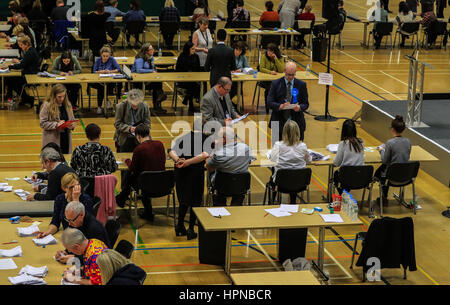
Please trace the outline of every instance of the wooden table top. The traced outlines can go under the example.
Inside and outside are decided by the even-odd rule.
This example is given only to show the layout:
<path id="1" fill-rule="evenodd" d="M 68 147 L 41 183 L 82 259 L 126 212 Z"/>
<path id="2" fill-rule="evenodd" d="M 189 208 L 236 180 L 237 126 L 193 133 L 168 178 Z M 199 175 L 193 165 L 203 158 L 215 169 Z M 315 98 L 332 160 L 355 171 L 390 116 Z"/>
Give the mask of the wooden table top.
<path id="1" fill-rule="evenodd" d="M 154 62 L 156 66 L 161 65 L 176 65 L 177 61 L 177 57 L 167 56 L 160 56 L 162 57 L 155 56 L 154 58 Z M 117 57 L 116 60 L 119 65 L 133 65 L 135 60 L 135 57 Z"/>
<path id="2" fill-rule="evenodd" d="M 243 273 L 231 273 L 230 275 L 235 285 L 320 285 L 319 281 L 315 277 L 310 270 L 305 270 L 303 271 L 291 271 L 265 272 Z"/>
<path id="3" fill-rule="evenodd" d="M 146 22 L 149 23 L 158 23 L 159 21 L 159 16 L 147 16 L 146 18 Z M 191 22 L 195 22 L 192 20 L 192 16 L 180 16 L 180 22 L 184 23 Z M 213 21 L 215 21 L 219 23 L 222 22 L 222 23 L 226 23 L 226 20 L 220 20 L 219 18 L 213 17 L 208 20 Z M 250 17 L 250 21 L 253 22 L 259 22 L 259 18 L 261 17 L 257 16 L 259 17 Z M 117 16 L 119 17 L 116 17 L 116 22 L 122 22 L 123 18 L 121 16 Z"/>
<path id="4" fill-rule="evenodd" d="M 302 208 L 313 208 L 317 205 L 323 209 L 322 214 L 330 214 L 326 204 L 299 204 L 299 212 L 294 213 L 290 216 L 282 217 L 276 217 L 266 213 L 265 209 L 279 208 L 279 205 L 240 206 L 227 206 L 226 208 L 231 215 L 218 218 L 212 216 L 206 207 L 197 207 L 193 209 L 203 227 L 207 231 L 245 230 L 261 229 L 268 228 L 279 228 L 283 229 L 294 228 L 303 228 L 333 226 L 339 226 L 360 225 L 364 223 L 360 220 L 352 221 L 345 213 L 337 212 L 335 214 L 340 214 L 344 222 L 342 223 L 325 223 L 317 211 L 313 215 L 308 215 L 300 212 Z"/>
<path id="5" fill-rule="evenodd" d="M 273 31 L 275 30 L 264 30 L 244 28 L 226 28 L 226 31 L 228 35 L 281 35 L 279 36 L 286 35 L 299 35 L 300 33 L 294 30 L 287 32 L 283 30 Z"/>
<path id="6" fill-rule="evenodd" d="M 17 231 L 17 227 L 28 227 L 33 223 L 26 223 L 22 222 L 18 224 L 11 224 L 8 219 L 0 219 L 0 229 L 2 233 L 2 237 L 0 238 L 0 249 L 6 250 L 21 246 L 23 254 L 23 257 L 14 257 L 12 258 L 18 268 L 11 270 L 0 270 L 0 285 L 11 285 L 7 277 L 16 277 L 23 266 L 29 265 L 36 267 L 48 266 L 48 273 L 44 280 L 50 285 L 60 285 L 62 274 L 67 268 L 67 266 L 59 263 L 52 258 L 58 250 L 63 250 L 63 247 L 59 239 L 62 233 L 60 231 L 54 235 L 58 242 L 57 244 L 45 246 L 45 248 L 36 246 L 32 240 L 35 237 L 19 237 Z M 42 231 L 46 228 L 49 222 L 49 218 L 33 218 L 34 221 L 42 221 L 39 227 Z M 1 243 L 10 242 L 13 240 L 19 241 L 18 243 L 3 245 Z M 0 259 L 5 259 L 5 257 L 1 257 Z"/>

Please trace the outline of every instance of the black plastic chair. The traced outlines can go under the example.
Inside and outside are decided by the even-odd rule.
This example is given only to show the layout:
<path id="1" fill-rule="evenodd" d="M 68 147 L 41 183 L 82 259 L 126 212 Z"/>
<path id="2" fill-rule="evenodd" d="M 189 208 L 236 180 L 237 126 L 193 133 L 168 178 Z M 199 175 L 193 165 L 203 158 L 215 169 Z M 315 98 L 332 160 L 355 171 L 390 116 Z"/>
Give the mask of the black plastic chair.
<path id="1" fill-rule="evenodd" d="M 281 43 L 281 36 L 279 35 L 261 35 L 261 40 L 257 47 L 260 49 L 266 49 L 267 45 L 270 43 L 275 43 L 278 47 Z M 272 30 L 276 28 L 280 28 L 281 24 L 279 21 L 264 21 L 262 24 L 261 30 Z"/>
<path id="2" fill-rule="evenodd" d="M 121 226 L 120 222 L 117 220 L 111 219 L 107 221 L 105 225 L 105 229 L 108 235 L 109 243 L 108 247 L 112 249 L 113 249 L 119 235 L 120 234 Z"/>
<path id="3" fill-rule="evenodd" d="M 391 49 L 393 48 L 392 39 L 393 23 L 391 22 L 376 22 L 376 30 L 373 30 L 369 32 L 369 42 L 370 40 L 370 36 L 373 36 L 374 32 L 383 37 L 386 36 L 390 36 L 390 39 Z M 373 48 L 375 48 L 375 41 L 373 38 Z"/>
<path id="4" fill-rule="evenodd" d="M 300 33 L 304 35 L 304 36 L 309 35 L 309 37 L 307 47 L 311 49 L 312 31 L 314 25 L 314 21 L 310 20 L 299 20 L 294 23 L 294 25 L 293 29 Z M 300 36 L 296 35 L 293 37 L 294 41 L 299 41 L 299 37 Z"/>
<path id="5" fill-rule="evenodd" d="M 215 177 L 214 186 L 210 185 L 209 188 L 209 194 L 211 199 L 214 194 L 219 194 L 226 197 L 229 197 L 241 195 L 246 195 L 248 200 L 248 205 L 251 205 L 251 191 L 250 187 L 251 177 L 250 173 L 246 173 L 234 174 L 217 171 Z M 212 200 L 208 200 L 210 203 Z"/>
<path id="6" fill-rule="evenodd" d="M 101 204 L 101 198 L 97 196 L 94 196 L 93 199 L 93 212 L 95 217 L 97 216 L 98 210 Z"/>
<path id="7" fill-rule="evenodd" d="M 86 177 L 82 176 L 84 177 L 79 177 L 80 184 L 82 188 L 83 193 L 87 194 L 88 195 L 92 198 L 94 197 L 95 183 L 95 177 Z"/>
<path id="8" fill-rule="evenodd" d="M 174 189 L 175 185 L 174 170 L 167 170 L 165 171 L 145 171 L 140 174 L 137 181 L 137 189 L 132 187 L 130 192 L 131 198 L 129 207 L 131 212 L 131 206 L 134 205 L 135 211 L 135 222 L 136 228 L 138 227 L 137 202 L 138 200 L 143 198 L 144 196 L 150 199 L 150 205 L 152 198 L 158 198 L 162 197 L 167 196 L 167 204 L 166 215 L 169 216 L 169 212 L 170 196 L 172 196 L 174 217 L 174 226 L 176 226 L 176 207 L 175 194 Z"/>
<path id="9" fill-rule="evenodd" d="M 307 198 L 306 203 L 310 204 L 310 196 L 309 187 L 311 179 L 312 172 L 311 168 L 304 168 L 300 169 L 281 169 L 277 170 L 276 174 L 275 181 L 269 181 L 266 185 L 263 201 L 265 205 L 267 196 L 269 204 L 273 204 L 272 199 L 274 194 L 277 194 L 277 200 L 278 204 L 282 204 L 282 194 L 298 193 L 302 193 L 302 200 L 303 198 L 303 192 L 306 191 L 307 193 Z"/>
<path id="10" fill-rule="evenodd" d="M 400 191 L 399 195 L 395 194 L 394 193 L 394 197 L 398 200 L 399 203 L 409 207 L 409 205 L 404 199 L 404 187 L 411 184 L 413 193 L 413 211 L 415 216 L 417 210 L 417 206 L 415 188 L 415 178 L 417 177 L 420 165 L 420 161 L 412 161 L 414 162 L 402 163 L 396 163 L 392 164 L 387 168 L 386 175 L 386 180 L 384 185 L 391 187 L 399 187 Z M 383 184 L 379 180 L 380 198 L 380 216 L 383 217 L 383 201 L 382 188 Z"/>
<path id="11" fill-rule="evenodd" d="M 124 256 L 125 258 L 130 259 L 134 251 L 134 247 L 133 244 L 126 240 L 122 239 L 123 240 L 120 240 L 114 250 L 115 250 Z"/>
<path id="12" fill-rule="evenodd" d="M 411 44 L 412 46 L 414 43 L 417 45 L 419 40 L 419 36 L 418 35 L 420 27 L 420 23 L 418 22 L 405 22 L 400 25 L 397 29 L 394 36 L 394 47 L 395 47 L 397 39 L 398 36 L 400 41 L 400 36 L 403 35 L 407 36 L 409 38 L 411 35 L 413 38 Z M 399 42 L 399 46 L 400 48 L 400 44 Z"/>
<path id="13" fill-rule="evenodd" d="M 445 46 L 444 43 L 445 38 L 448 33 L 447 30 L 447 22 L 436 20 L 432 22 L 428 28 L 424 29 L 424 33 L 423 38 L 425 41 L 425 45 L 422 41 L 422 45 L 426 48 L 428 48 L 436 43 L 437 37 L 442 36 L 442 38 L 440 42 L 440 49 L 444 45 L 444 49 L 446 49 L 446 44 Z M 432 42 L 430 44 L 429 39 L 431 35 L 435 36 Z"/>
<path id="14" fill-rule="evenodd" d="M 181 40 L 180 22 L 172 21 L 160 21 L 160 25 L 158 33 L 158 50 L 160 47 L 160 37 L 162 33 L 162 35 L 171 34 L 175 35 L 178 34 L 178 52 L 180 49 L 180 38 Z"/>
<path id="15" fill-rule="evenodd" d="M 242 29 L 246 29 L 251 27 L 251 25 L 250 21 L 232 21 L 229 27 L 231 28 Z M 230 35 L 230 45 L 233 45 L 235 42 L 240 41 L 247 41 L 247 35 Z"/>
<path id="16" fill-rule="evenodd" d="M 145 42 L 145 35 L 144 30 L 146 26 L 146 21 L 143 21 L 140 20 L 136 21 L 127 21 L 125 25 L 125 30 L 126 34 L 133 35 L 138 35 L 142 34 L 143 38 L 142 40 L 144 44 Z"/>
<path id="17" fill-rule="evenodd" d="M 365 197 L 366 188 L 369 192 L 368 199 L 370 204 L 372 201 L 373 175 L 374 169 L 372 165 L 364 165 L 362 166 L 341 166 L 338 171 L 338 174 L 340 179 L 341 185 L 343 185 L 345 190 L 347 191 L 363 189 L 362 198 L 358 208 L 361 208 Z M 335 187 L 333 182 L 333 188 L 332 193 L 334 193 L 334 189 Z M 370 210 L 370 215 L 372 215 L 372 210 Z"/>

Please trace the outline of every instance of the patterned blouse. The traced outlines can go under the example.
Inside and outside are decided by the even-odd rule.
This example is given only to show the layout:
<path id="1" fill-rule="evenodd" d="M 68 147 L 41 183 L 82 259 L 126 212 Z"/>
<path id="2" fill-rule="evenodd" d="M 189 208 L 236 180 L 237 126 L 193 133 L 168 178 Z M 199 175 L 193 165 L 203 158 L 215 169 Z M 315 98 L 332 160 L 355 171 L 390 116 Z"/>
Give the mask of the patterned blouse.
<path id="1" fill-rule="evenodd" d="M 117 170 L 117 164 L 114 155 L 112 151 L 108 146 L 104 146 L 97 142 L 89 142 L 81 146 L 77 146 L 73 152 L 71 160 L 71 166 L 76 172 L 80 177 L 92 177 L 111 174 Z"/>
<path id="2" fill-rule="evenodd" d="M 104 251 L 107 247 L 102 241 L 95 239 L 90 239 L 89 241 L 83 257 L 84 265 L 84 277 L 90 279 L 92 285 L 102 285 L 102 282 L 100 270 L 96 262 L 98 255 Z"/>

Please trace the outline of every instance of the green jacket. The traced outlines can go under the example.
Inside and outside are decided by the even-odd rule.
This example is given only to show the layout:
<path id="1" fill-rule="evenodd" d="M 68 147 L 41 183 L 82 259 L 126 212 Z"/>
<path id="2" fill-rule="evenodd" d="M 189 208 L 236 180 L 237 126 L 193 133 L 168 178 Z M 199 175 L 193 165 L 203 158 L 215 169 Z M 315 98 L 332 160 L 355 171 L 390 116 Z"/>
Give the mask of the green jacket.
<path id="1" fill-rule="evenodd" d="M 285 65 L 284 58 L 280 58 L 275 60 L 275 62 L 270 61 L 264 53 L 261 57 L 260 65 L 259 67 L 259 71 L 265 73 L 270 73 L 271 71 L 275 71 L 279 73 L 283 72 L 284 70 Z"/>
<path id="2" fill-rule="evenodd" d="M 61 56 L 58 56 L 54 61 L 53 63 L 52 72 L 54 74 L 60 75 L 62 71 L 60 70 L 59 70 L 61 62 Z M 82 69 L 80 64 L 76 56 L 72 56 L 72 60 L 74 64 L 73 74 L 78 74 L 82 73 Z"/>

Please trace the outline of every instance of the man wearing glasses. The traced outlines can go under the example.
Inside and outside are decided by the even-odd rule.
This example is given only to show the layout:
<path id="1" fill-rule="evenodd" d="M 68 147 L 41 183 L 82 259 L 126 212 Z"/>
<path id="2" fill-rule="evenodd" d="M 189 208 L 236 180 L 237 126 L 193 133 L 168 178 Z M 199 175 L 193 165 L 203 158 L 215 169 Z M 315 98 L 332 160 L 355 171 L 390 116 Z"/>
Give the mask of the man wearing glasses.
<path id="1" fill-rule="evenodd" d="M 219 122 L 222 126 L 231 125 L 232 120 L 240 117 L 235 110 L 232 105 L 229 93 L 231 89 L 232 83 L 229 77 L 221 77 L 218 81 L 216 85 L 204 95 L 201 101 L 200 106 L 200 110 L 202 114 L 204 123 L 210 121 L 215 121 Z"/>
<path id="2" fill-rule="evenodd" d="M 281 141 L 283 128 L 286 122 L 290 119 L 296 122 L 300 129 L 301 142 L 304 140 L 304 132 L 306 128 L 305 117 L 304 119 L 303 111 L 307 110 L 309 106 L 306 83 L 295 78 L 295 74 L 297 70 L 297 65 L 293 62 L 287 62 L 284 70 L 285 76 L 272 82 L 270 91 L 268 97 L 268 105 L 272 110 L 269 127 L 272 129 L 272 145 L 277 141 Z M 294 95 L 298 92 L 297 96 Z"/>

